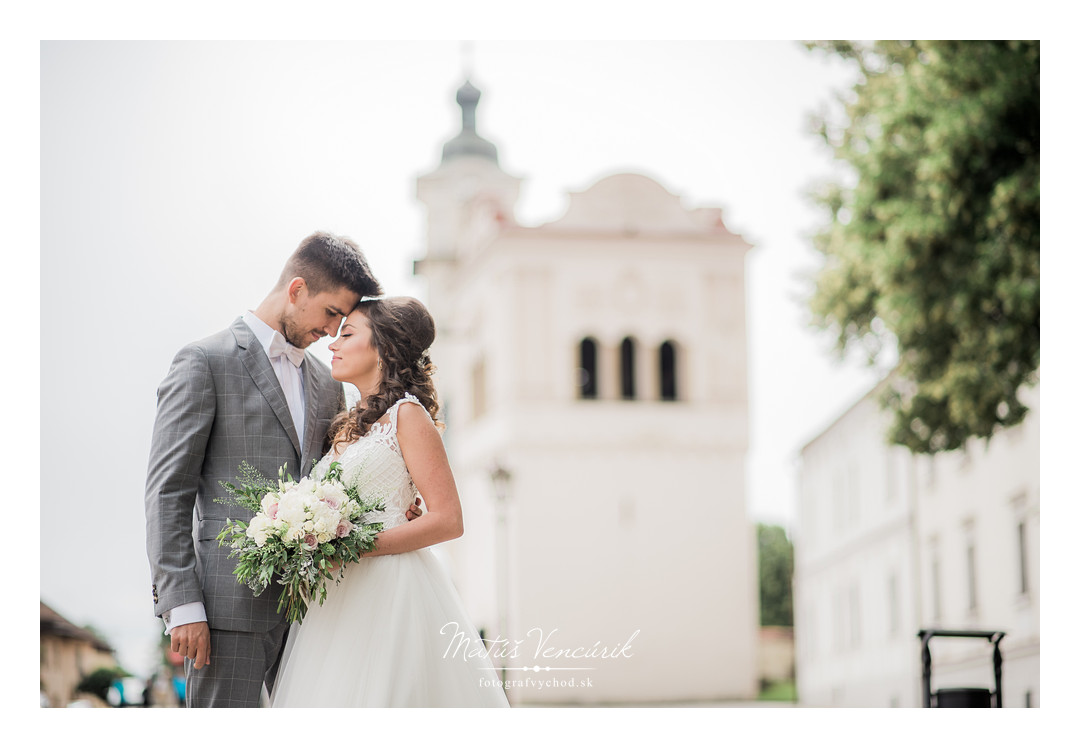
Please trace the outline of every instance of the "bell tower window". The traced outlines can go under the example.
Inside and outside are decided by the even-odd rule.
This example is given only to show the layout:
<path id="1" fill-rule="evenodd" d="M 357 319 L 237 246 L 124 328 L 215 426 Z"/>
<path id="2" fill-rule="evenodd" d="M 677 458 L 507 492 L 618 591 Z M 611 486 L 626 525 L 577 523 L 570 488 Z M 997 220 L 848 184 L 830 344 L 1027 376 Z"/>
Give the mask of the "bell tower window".
<path id="1" fill-rule="evenodd" d="M 596 399 L 598 395 L 597 348 L 596 341 L 592 338 L 584 338 L 579 345 L 579 357 L 578 380 L 579 397 L 583 399 Z"/>
<path id="2" fill-rule="evenodd" d="M 621 342 L 620 351 L 621 391 L 621 397 L 627 400 L 631 400 L 635 398 L 636 394 L 635 371 L 635 344 L 633 338 L 627 337 Z"/>
<path id="3" fill-rule="evenodd" d="M 666 341 L 659 347 L 660 391 L 660 399 L 666 401 L 677 401 L 677 386 L 676 349 L 673 341 Z"/>

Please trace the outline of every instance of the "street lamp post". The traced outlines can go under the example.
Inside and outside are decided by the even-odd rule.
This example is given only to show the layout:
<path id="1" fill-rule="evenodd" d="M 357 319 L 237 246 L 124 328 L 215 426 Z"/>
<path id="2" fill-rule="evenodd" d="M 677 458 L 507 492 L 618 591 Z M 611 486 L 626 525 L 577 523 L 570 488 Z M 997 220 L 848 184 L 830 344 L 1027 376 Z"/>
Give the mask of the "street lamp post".
<path id="1" fill-rule="evenodd" d="M 496 531 L 496 562 L 499 635 L 509 641 L 508 620 L 509 594 L 509 555 L 507 521 L 507 506 L 511 476 L 509 471 L 496 461 L 491 469 L 490 474 L 495 493 L 497 526 Z M 504 685 L 504 690 L 508 690 L 506 686 L 506 664 L 508 646 L 504 644 L 500 649 L 499 655 L 500 665 L 500 679 Z"/>

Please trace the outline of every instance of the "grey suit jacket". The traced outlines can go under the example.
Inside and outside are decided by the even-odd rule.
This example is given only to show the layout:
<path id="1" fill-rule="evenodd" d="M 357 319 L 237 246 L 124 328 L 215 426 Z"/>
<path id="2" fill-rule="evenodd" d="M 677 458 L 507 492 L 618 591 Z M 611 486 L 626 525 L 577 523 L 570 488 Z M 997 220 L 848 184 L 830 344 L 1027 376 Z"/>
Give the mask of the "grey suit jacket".
<path id="1" fill-rule="evenodd" d="M 280 587 L 272 585 L 258 597 L 232 575 L 237 559 L 228 559 L 229 547 L 220 547 L 216 538 L 228 518 L 249 519 L 252 513 L 239 507 L 213 502 L 227 495 L 219 481 L 238 482 L 238 467 L 244 460 L 273 480 L 284 462 L 295 479 L 307 474 L 326 447 L 326 432 L 332 418 L 345 407 L 344 390 L 332 378 L 328 367 L 308 354 L 302 365 L 306 401 L 305 432 L 302 439 L 296 433 L 285 396 L 264 350 L 240 317 L 226 330 L 185 347 L 175 356 L 168 374 L 157 390 L 158 404 L 150 454 L 145 497 L 147 544 L 152 576 L 155 615 L 160 615 L 182 604 L 203 601 L 211 629 L 266 632 L 285 618 L 276 611 Z"/>

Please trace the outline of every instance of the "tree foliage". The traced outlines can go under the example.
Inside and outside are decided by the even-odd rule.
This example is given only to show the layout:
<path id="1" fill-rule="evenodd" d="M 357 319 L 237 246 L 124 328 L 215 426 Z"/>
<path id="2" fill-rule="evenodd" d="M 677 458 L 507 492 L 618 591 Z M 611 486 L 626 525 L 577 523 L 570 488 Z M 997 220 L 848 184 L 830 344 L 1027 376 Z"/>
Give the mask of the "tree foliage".
<path id="1" fill-rule="evenodd" d="M 123 668 L 117 667 L 107 668 L 101 667 L 82 677 L 76 688 L 76 692 L 87 693 L 98 697 L 103 701 L 107 701 L 108 690 L 114 682 L 129 675 Z"/>
<path id="2" fill-rule="evenodd" d="M 924 454 L 960 448 L 971 437 L 990 438 L 998 429 L 1022 422 L 1026 412 L 1017 392 L 1038 379 L 1039 357 L 1039 43 L 1019 41 L 815 42 L 806 47 L 854 61 L 862 75 L 843 103 L 846 123 L 819 122 L 820 133 L 854 179 L 853 186 L 830 185 L 817 196 L 833 218 L 815 241 L 825 260 L 809 305 L 816 325 L 834 332 L 841 353 L 860 346 L 872 364 L 885 346 L 895 345 L 897 363 L 884 403 L 895 415 L 889 440 Z"/>
<path id="3" fill-rule="evenodd" d="M 793 593 L 792 589 L 793 567 L 793 547 L 783 527 L 758 523 L 757 529 L 760 603 L 760 626 L 793 626 Z"/>

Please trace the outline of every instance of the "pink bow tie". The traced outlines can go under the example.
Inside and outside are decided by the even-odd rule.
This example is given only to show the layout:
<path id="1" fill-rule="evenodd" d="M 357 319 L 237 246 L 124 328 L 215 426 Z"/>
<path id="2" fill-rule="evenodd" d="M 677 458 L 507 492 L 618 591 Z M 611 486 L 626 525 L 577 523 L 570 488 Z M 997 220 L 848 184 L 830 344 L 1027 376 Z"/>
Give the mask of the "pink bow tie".
<path id="1" fill-rule="evenodd" d="M 268 357 L 271 359 L 281 356 L 285 356 L 294 366 L 299 367 L 303 361 L 305 354 L 304 350 L 296 347 L 288 343 L 277 333 L 271 342 L 268 352 Z"/>

